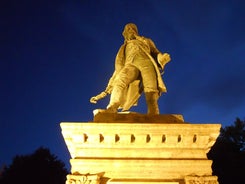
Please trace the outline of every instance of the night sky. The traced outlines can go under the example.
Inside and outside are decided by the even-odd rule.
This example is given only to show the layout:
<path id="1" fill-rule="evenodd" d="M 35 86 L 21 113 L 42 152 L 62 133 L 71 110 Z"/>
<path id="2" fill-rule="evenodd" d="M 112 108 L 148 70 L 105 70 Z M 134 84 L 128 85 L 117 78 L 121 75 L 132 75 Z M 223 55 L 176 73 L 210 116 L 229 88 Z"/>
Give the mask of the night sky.
<path id="1" fill-rule="evenodd" d="M 32 153 L 41 146 L 46 147 L 69 167 L 69 154 L 61 133 L 60 122 L 87 122 L 93 119 L 92 110 L 99 108 L 105 108 L 109 101 L 108 97 L 100 101 L 95 105 L 89 102 L 90 97 L 95 95 L 104 90 L 110 77 L 114 70 L 114 58 L 120 46 L 123 42 L 122 31 L 125 24 L 131 22 L 138 26 L 139 34 L 152 39 L 160 51 L 167 52 L 171 55 L 172 61 L 166 65 L 163 77 L 168 90 L 159 100 L 159 106 L 162 114 L 182 114 L 186 122 L 197 123 L 221 123 L 223 127 L 232 124 L 237 117 L 244 119 L 245 113 L 245 1 L 241 0 L 141 0 L 137 1 L 129 0 L 81 0 L 77 1 L 49 0 L 21 0 L 1 0 L 0 5 L 0 161 L 0 167 L 4 164 L 10 164 L 15 155 Z M 144 96 L 142 96 L 137 107 L 131 110 L 142 113 L 146 113 L 146 108 Z"/>

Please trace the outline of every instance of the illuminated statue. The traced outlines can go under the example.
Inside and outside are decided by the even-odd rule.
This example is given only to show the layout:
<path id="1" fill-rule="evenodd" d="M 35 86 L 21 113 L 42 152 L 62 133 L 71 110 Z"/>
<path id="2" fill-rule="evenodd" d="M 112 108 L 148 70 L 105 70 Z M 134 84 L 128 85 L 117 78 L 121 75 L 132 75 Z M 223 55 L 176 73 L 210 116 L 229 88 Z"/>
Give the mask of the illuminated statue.
<path id="1" fill-rule="evenodd" d="M 110 79 L 105 91 L 96 96 L 92 97 L 90 100 L 91 103 L 97 103 L 98 100 L 104 97 L 108 94 L 111 94 L 110 101 L 106 109 L 101 111 L 107 112 L 116 113 L 119 108 L 122 108 L 122 112 L 130 109 L 133 105 L 137 105 L 138 98 L 144 90 L 147 105 L 148 109 L 147 113 L 152 115 L 159 114 L 158 99 L 162 92 L 167 92 L 166 88 L 161 76 L 161 71 L 163 71 L 165 64 L 171 60 L 169 54 L 165 53 L 161 53 L 156 47 L 152 40 L 138 35 L 138 30 L 136 24 L 130 23 L 126 25 L 122 34 L 123 34 L 125 40 L 123 45 L 120 48 L 117 54 L 115 61 L 115 71 Z"/>

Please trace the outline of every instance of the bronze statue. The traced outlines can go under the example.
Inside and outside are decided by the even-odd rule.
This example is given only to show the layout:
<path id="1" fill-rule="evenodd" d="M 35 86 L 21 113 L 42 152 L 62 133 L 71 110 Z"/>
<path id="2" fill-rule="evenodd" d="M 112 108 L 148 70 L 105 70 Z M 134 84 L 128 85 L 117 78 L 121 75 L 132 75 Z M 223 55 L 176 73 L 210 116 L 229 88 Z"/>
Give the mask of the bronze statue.
<path id="1" fill-rule="evenodd" d="M 138 98 L 144 90 L 147 105 L 148 109 L 147 113 L 155 115 L 159 113 L 158 103 L 158 99 L 162 93 L 167 91 L 164 83 L 161 76 L 161 71 L 163 71 L 165 64 L 171 60 L 169 54 L 165 53 L 161 53 L 156 47 L 152 40 L 143 36 L 139 36 L 137 27 L 134 23 L 130 23 L 126 25 L 122 34 L 123 34 L 125 40 L 123 45 L 120 48 L 116 56 L 115 63 L 115 71 L 110 79 L 105 91 L 96 96 L 92 97 L 90 100 L 91 103 L 97 103 L 98 100 L 104 97 L 108 94 L 111 94 L 109 103 L 106 109 L 101 111 L 107 112 L 116 113 L 119 108 L 122 108 L 122 112 L 123 111 L 129 110 L 133 105 L 137 105 Z"/>

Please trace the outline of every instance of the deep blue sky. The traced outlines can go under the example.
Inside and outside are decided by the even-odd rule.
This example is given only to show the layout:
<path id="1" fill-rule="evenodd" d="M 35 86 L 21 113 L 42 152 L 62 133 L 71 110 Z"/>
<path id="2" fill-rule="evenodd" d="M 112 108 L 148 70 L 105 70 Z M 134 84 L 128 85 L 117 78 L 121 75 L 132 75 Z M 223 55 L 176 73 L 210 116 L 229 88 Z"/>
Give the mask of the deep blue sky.
<path id="1" fill-rule="evenodd" d="M 2 0 L 0 4 L 0 115 L 0 165 L 11 163 L 11 158 L 17 154 L 29 154 L 42 145 L 48 148 L 61 159 L 67 163 L 69 162 L 69 154 L 61 134 L 60 122 L 84 122 L 91 121 L 93 117 L 92 113 L 93 109 L 106 107 L 109 99 L 107 98 L 94 105 L 89 103 L 90 97 L 104 90 L 114 69 L 114 59 L 119 47 L 123 42 L 122 31 L 125 24 L 132 21 L 137 24 L 140 34 L 151 38 L 162 52 L 169 52 L 173 60 L 165 67 L 164 80 L 168 89 L 168 93 L 163 95 L 159 101 L 160 110 L 162 114 L 182 114 L 186 122 L 197 123 L 220 123 L 224 126 L 232 124 L 236 117 L 244 118 L 245 96 L 245 1 L 231 0 L 142 0 L 138 1 L 128 0 L 81 0 L 77 1 L 49 0 L 22 1 Z M 145 98 L 142 96 L 139 107 L 132 109 L 137 112 L 146 113 Z"/>

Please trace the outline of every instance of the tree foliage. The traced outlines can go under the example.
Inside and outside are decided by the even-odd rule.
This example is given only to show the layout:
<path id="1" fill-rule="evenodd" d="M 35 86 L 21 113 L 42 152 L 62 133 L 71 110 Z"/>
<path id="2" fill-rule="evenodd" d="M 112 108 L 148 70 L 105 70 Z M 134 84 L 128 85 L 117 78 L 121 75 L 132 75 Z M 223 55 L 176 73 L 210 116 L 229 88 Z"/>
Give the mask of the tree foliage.
<path id="1" fill-rule="evenodd" d="M 43 148 L 42 147 L 38 149 L 31 155 L 18 155 L 13 158 L 12 164 L 4 169 L 0 179 L 0 184 L 12 184 L 17 183 L 34 184 L 32 183 L 39 184 L 64 184 L 66 179 L 67 171 L 65 165 L 62 161 L 58 160 L 56 156 L 50 153 L 49 149 Z"/>
<path id="2" fill-rule="evenodd" d="M 213 174 L 218 176 L 220 184 L 245 184 L 245 173 L 244 175 L 245 167 L 245 122 L 237 118 L 233 125 L 225 127 L 226 128 L 221 128 L 221 132 L 215 144 L 212 148 L 208 154 L 209 159 L 213 160 Z"/>
<path id="3" fill-rule="evenodd" d="M 243 152 L 244 150 L 245 152 L 245 121 L 241 121 L 238 117 L 234 123 L 234 125 L 225 127 L 224 129 L 221 129 L 221 133 L 220 138 L 221 138 L 223 142 L 225 142 L 229 143 L 233 145 L 239 150 Z"/>

